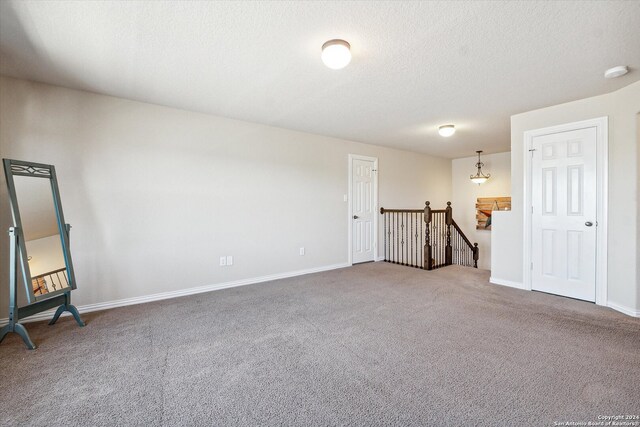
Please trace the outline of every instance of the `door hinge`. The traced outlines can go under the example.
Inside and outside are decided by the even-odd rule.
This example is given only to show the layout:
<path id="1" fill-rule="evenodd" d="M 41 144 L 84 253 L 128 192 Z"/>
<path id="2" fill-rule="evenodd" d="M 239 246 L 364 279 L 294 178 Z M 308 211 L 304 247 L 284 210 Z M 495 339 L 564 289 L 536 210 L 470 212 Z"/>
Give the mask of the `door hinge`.
<path id="1" fill-rule="evenodd" d="M 531 270 L 533 270 L 533 262 L 531 262 L 530 267 Z"/>
<path id="2" fill-rule="evenodd" d="M 535 212 L 534 211 L 534 207 L 532 205 L 531 207 L 531 213 Z"/>

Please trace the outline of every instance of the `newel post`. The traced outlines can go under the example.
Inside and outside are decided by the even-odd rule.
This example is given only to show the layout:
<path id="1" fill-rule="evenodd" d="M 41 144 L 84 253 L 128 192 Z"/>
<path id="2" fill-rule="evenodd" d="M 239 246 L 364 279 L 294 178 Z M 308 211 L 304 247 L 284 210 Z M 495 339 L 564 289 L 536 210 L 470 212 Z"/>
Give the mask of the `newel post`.
<path id="1" fill-rule="evenodd" d="M 452 213 L 451 202 L 447 202 L 447 206 L 445 211 L 446 233 L 445 261 L 445 265 L 452 265 L 453 261 L 452 253 L 451 234 L 451 226 L 453 222 Z"/>
<path id="2" fill-rule="evenodd" d="M 429 201 L 426 201 L 424 211 L 425 233 L 425 243 L 423 253 L 424 258 L 423 269 L 430 270 L 432 269 L 432 250 L 430 242 L 430 227 L 432 218 L 432 214 Z"/>
<path id="3" fill-rule="evenodd" d="M 479 250 L 478 243 L 474 243 L 473 253 L 474 267 L 474 268 L 478 268 Z"/>

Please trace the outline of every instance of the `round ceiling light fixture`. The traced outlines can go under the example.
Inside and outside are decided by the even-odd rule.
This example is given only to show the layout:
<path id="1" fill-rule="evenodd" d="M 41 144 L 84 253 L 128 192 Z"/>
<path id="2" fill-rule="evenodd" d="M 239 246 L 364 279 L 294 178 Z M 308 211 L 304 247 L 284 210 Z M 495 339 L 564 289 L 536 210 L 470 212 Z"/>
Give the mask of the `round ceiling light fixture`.
<path id="1" fill-rule="evenodd" d="M 605 71 L 604 76 L 606 79 L 610 79 L 622 76 L 628 73 L 628 67 L 626 66 L 616 66 Z"/>
<path id="2" fill-rule="evenodd" d="M 330 68 L 336 70 L 344 68 L 350 63 L 351 59 L 350 45 L 347 41 L 339 39 L 333 39 L 326 42 L 322 45 L 322 53 L 321 58 L 325 65 Z"/>
<path id="3" fill-rule="evenodd" d="M 455 126 L 452 124 L 446 124 L 448 125 L 443 125 L 439 126 L 438 131 L 440 135 L 444 137 L 448 137 L 452 136 L 455 132 Z"/>

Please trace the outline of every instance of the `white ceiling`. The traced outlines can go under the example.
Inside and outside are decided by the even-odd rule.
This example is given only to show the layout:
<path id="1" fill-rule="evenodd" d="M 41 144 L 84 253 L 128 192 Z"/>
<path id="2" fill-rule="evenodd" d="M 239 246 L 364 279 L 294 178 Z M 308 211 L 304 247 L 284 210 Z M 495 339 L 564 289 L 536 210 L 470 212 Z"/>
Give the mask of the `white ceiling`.
<path id="1" fill-rule="evenodd" d="M 570 2 L 200 2 L 157 2 L 1 1 L 0 6 L 0 74 L 335 137 L 450 157 L 471 156 L 477 148 L 490 152 L 509 151 L 509 115 L 608 92 L 640 80 L 640 1 Z M 344 38 L 352 44 L 353 61 L 347 68 L 333 72 L 320 61 L 320 46 L 330 38 Z M 633 72 L 619 79 L 604 80 L 604 69 L 621 64 L 630 66 Z M 437 136 L 437 125 L 455 122 L 459 132 L 447 139 Z"/>

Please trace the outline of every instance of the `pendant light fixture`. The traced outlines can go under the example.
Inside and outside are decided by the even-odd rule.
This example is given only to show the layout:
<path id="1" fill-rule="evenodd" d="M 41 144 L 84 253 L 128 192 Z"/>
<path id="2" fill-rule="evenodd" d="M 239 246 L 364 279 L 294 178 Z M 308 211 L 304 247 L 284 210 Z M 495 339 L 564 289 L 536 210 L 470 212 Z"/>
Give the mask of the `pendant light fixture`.
<path id="1" fill-rule="evenodd" d="M 482 168 L 485 164 L 481 162 L 480 154 L 484 151 L 481 150 L 475 151 L 478 155 L 478 161 L 476 164 L 477 169 L 477 173 L 475 175 L 471 175 L 470 178 L 472 182 L 477 184 L 479 185 L 485 182 L 490 178 L 490 174 L 486 174 L 486 175 L 482 172 Z"/>

